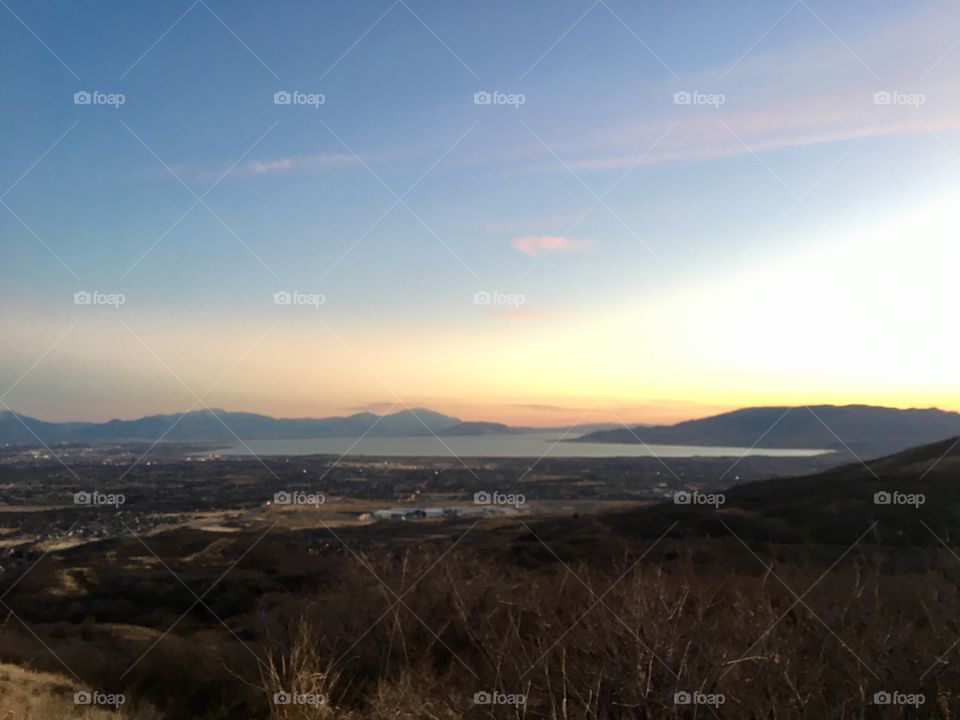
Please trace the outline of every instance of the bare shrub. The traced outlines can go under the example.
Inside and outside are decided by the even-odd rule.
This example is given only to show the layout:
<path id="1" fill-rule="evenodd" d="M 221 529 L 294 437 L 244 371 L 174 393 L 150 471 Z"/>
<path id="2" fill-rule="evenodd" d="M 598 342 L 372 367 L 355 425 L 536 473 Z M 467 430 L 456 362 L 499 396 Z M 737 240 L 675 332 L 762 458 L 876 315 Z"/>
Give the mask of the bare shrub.
<path id="1" fill-rule="evenodd" d="M 557 563 L 532 571 L 466 552 L 439 561 L 439 552 L 419 549 L 365 557 L 345 568 L 340 586 L 301 608 L 303 619 L 290 628 L 287 644 L 276 645 L 266 689 L 285 687 L 322 689 L 332 702 L 320 710 L 274 706 L 274 718 L 615 718 L 729 717 L 734 718 L 873 718 L 895 709 L 873 706 L 874 692 L 886 689 L 925 693 L 924 717 L 953 717 L 957 707 L 958 673 L 933 662 L 949 647 L 959 595 L 956 584 L 934 573 L 888 576 L 856 559 L 831 570 L 771 565 L 768 572 L 731 574 L 682 561 L 667 573 L 657 564 L 603 568 Z M 723 698 L 722 704 L 707 707 L 675 703 L 678 692 Z M 524 698 L 526 702 L 474 704 L 477 692 Z"/>

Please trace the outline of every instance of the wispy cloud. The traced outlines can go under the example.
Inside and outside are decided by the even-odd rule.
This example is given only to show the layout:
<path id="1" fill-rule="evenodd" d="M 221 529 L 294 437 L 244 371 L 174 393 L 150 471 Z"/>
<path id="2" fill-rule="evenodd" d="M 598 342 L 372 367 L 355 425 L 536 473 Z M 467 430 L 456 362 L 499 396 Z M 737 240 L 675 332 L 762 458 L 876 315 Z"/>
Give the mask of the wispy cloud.
<path id="1" fill-rule="evenodd" d="M 267 160 L 252 160 L 235 169 L 232 174 L 241 175 L 270 175 L 315 172 L 323 171 L 359 165 L 360 160 L 352 155 L 343 153 L 335 154 L 315 154 L 284 157 Z"/>
<path id="2" fill-rule="evenodd" d="M 881 17 L 872 26 L 844 34 L 844 43 L 824 29 L 822 41 L 753 51 L 734 66 L 726 64 L 662 83 L 658 88 L 642 88 L 647 105 L 633 109 L 634 120 L 613 125 L 600 123 L 578 134 L 575 127 L 556 130 L 561 139 L 545 139 L 573 170 L 615 170 L 637 165 L 653 165 L 710 160 L 853 140 L 868 135 L 877 137 L 917 135 L 960 129 L 960 97 L 956 92 L 956 75 L 960 70 L 960 47 L 956 46 L 960 7 L 948 1 L 909 9 L 896 16 Z M 530 170 L 566 170 L 545 152 Z M 630 108 L 614 113 L 612 103 L 624 104 L 623 97 L 611 100 L 610 117 L 630 117 Z M 644 152 L 660 136 L 653 153 Z M 562 139 L 576 135 L 575 142 Z M 802 20 L 802 7 L 795 11 Z"/>
<path id="3" fill-rule="evenodd" d="M 248 160 L 233 167 L 180 163 L 171 165 L 175 172 L 186 178 L 191 178 L 200 183 L 226 182 L 232 179 L 251 177 L 266 177 L 290 175 L 304 175 L 333 172 L 337 170 L 362 166 L 361 159 L 346 153 L 309 153 L 303 154 Z M 369 158 L 363 157 L 364 160 L 369 162 Z"/>
<path id="4" fill-rule="evenodd" d="M 511 244 L 514 249 L 524 254 L 534 257 L 546 252 L 560 252 L 569 253 L 582 252 L 590 247 L 590 242 L 572 239 L 566 236 L 554 235 L 526 235 L 514 239 Z"/>
<path id="5" fill-rule="evenodd" d="M 728 131 L 728 138 L 711 145 L 702 145 L 643 155 L 636 153 L 614 154 L 569 162 L 571 168 L 577 170 L 602 170 L 621 169 L 636 165 L 658 165 L 671 163 L 709 160 L 763 153 L 780 149 L 818 145 L 853 140 L 866 136 L 874 137 L 917 134 L 934 131 L 960 130 L 960 117 L 953 119 L 947 118 L 872 124 L 864 122 L 844 128 L 762 138 L 758 138 L 750 133 L 742 133 L 733 117 L 725 120 L 736 135 Z"/>

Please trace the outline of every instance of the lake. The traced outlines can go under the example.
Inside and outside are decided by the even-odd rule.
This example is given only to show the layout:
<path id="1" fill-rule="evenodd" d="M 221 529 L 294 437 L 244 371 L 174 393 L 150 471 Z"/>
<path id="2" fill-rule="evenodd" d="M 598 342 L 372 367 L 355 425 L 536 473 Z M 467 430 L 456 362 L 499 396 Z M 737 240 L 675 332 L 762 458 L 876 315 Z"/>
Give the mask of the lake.
<path id="1" fill-rule="evenodd" d="M 660 445 L 605 443 L 587 443 L 560 441 L 561 433 L 526 433 L 515 435 L 460 436 L 437 438 L 432 436 L 402 437 L 328 438 L 283 440 L 252 440 L 219 453 L 235 455 L 279 455 L 284 456 L 321 454 L 342 455 L 426 457 L 563 457 L 567 458 L 638 457 L 652 457 L 677 458 L 701 456 L 714 457 L 764 456 L 783 457 L 811 457 L 832 451 L 815 449 L 785 449 Z"/>

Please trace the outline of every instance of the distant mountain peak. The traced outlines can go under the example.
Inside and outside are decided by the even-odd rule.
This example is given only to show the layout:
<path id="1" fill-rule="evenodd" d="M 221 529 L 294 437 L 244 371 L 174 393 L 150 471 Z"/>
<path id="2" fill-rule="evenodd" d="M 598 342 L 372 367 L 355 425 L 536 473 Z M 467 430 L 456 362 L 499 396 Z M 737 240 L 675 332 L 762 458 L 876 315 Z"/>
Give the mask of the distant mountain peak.
<path id="1" fill-rule="evenodd" d="M 936 409 L 901 409 L 864 405 L 814 405 L 744 408 L 704 418 L 680 422 L 673 425 L 643 426 L 590 433 L 576 439 L 584 442 L 635 443 L 738 447 L 827 449 L 852 450 L 864 456 L 874 457 L 960 435 L 960 414 Z"/>

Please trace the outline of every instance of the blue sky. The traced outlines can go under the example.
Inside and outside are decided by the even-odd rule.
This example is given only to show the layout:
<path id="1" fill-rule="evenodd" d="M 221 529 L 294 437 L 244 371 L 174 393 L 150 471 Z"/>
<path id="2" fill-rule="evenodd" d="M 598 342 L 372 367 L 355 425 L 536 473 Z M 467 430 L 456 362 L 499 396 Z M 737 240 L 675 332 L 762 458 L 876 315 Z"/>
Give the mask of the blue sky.
<path id="1" fill-rule="evenodd" d="M 638 420 L 678 417 L 751 402 L 855 401 L 960 406 L 948 373 L 919 354 L 901 354 L 867 383 L 855 369 L 873 356 L 856 332 L 836 332 L 843 363 L 768 357 L 754 318 L 744 316 L 737 289 L 805 264 L 818 253 L 836 250 L 849 281 L 824 304 L 793 299 L 778 315 L 805 347 L 823 341 L 821 326 L 873 327 L 880 317 L 861 298 L 905 288 L 902 306 L 938 326 L 957 297 L 946 286 L 934 300 L 914 301 L 941 279 L 958 183 L 960 12 L 948 3 L 851 2 L 637 3 L 546 2 L 86 3 L 6 1 L 0 9 L 0 71 L 7 101 L 0 125 L 2 207 L 4 341 L 0 382 L 14 408 L 50 418 L 124 416 L 181 409 L 232 367 L 208 399 L 230 408 L 314 416 L 403 399 L 469 416 L 549 422 L 568 419 L 596 400 Z M 324 294 L 323 308 L 279 308 L 271 299 L 280 290 Z M 875 238 L 900 221 L 933 213 L 925 237 Z M 78 290 L 125 295 L 123 308 L 82 307 L 71 300 Z M 522 307 L 476 306 L 477 291 L 523 295 Z M 77 91 L 123 93 L 122 106 L 73 104 Z M 277 91 L 323 94 L 318 107 L 274 104 Z M 866 247 L 888 247 L 866 281 L 853 238 Z M 523 105 L 476 105 L 475 92 L 522 94 Z M 445 368 L 403 397 L 406 384 L 436 360 Z M 705 330 L 677 298 L 720 317 Z M 539 403 L 569 409 L 546 417 L 510 409 Z M 726 326 L 691 362 L 689 343 Z M 829 273 L 802 286 L 818 296 L 836 276 Z M 265 331 L 268 351 L 243 353 Z M 884 274 L 908 264 L 917 271 L 894 279 Z M 805 306 L 823 313 L 807 327 Z M 753 296 L 760 307 L 786 301 Z M 678 105 L 676 92 L 698 99 Z"/>

